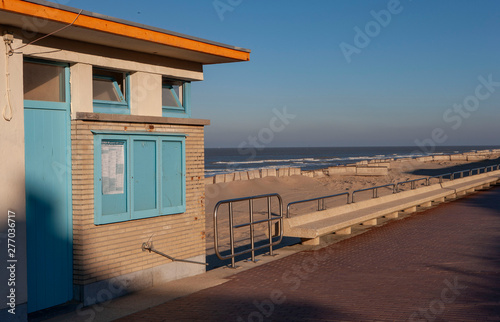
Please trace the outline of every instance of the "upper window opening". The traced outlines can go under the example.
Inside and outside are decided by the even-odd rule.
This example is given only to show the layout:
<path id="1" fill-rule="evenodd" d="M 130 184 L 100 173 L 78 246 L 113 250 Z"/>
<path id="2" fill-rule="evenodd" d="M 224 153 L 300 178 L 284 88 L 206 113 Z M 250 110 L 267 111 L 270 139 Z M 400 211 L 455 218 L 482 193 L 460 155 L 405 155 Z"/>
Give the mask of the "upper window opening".
<path id="1" fill-rule="evenodd" d="M 125 102 L 125 95 L 124 97 L 125 90 L 124 85 L 125 77 L 124 73 L 102 70 L 98 69 L 94 69 L 93 74 L 93 96 L 94 100 L 99 100 L 119 102 Z"/>
<path id="2" fill-rule="evenodd" d="M 93 71 L 93 91 L 94 109 L 97 112 L 112 113 L 128 113 L 127 90 L 127 74 L 123 72 L 94 68 Z"/>
<path id="3" fill-rule="evenodd" d="M 107 77 L 94 76 L 93 82 L 94 90 L 94 100 L 102 100 L 118 102 L 125 102 L 125 100 L 121 88 L 115 79 Z"/>
<path id="4" fill-rule="evenodd" d="M 65 67 L 58 65 L 41 63 L 35 62 L 25 61 L 23 65 L 24 71 L 23 84 L 24 82 L 24 100 L 42 101 L 63 102 L 66 102 L 65 87 Z"/>
<path id="5" fill-rule="evenodd" d="M 189 104 L 190 94 L 190 83 L 185 81 L 168 79 L 164 77 L 162 80 L 162 96 L 163 116 L 184 117 L 190 117 L 190 108 Z"/>
<path id="6" fill-rule="evenodd" d="M 166 107 L 177 107 L 182 108 L 182 93 L 181 88 L 183 82 L 164 79 L 162 83 L 162 105 Z"/>

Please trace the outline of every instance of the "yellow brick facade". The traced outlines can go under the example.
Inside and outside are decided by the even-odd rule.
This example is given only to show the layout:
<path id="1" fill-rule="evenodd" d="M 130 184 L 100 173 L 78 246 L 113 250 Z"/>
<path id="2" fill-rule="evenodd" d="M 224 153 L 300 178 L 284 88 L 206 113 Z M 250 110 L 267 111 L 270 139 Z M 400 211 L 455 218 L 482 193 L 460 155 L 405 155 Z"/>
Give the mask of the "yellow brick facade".
<path id="1" fill-rule="evenodd" d="M 85 285 L 170 263 L 171 261 L 159 255 L 142 250 L 140 246 L 151 238 L 156 249 L 176 258 L 185 259 L 205 254 L 204 155 L 204 126 L 192 125 L 113 122 L 81 120 L 72 120 L 71 125 L 72 153 L 72 190 L 73 212 L 73 245 L 74 285 Z M 184 213 L 103 225 L 94 225 L 94 143 L 92 130 L 106 130 L 127 132 L 182 133 L 187 135 L 185 147 L 186 157 L 186 212 Z"/>

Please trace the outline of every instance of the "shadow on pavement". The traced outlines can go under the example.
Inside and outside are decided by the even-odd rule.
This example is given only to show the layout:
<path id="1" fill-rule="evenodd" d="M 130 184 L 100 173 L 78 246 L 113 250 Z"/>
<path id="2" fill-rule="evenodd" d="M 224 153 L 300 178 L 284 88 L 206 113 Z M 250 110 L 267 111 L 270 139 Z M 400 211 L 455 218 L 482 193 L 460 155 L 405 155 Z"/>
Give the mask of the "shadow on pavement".
<path id="1" fill-rule="evenodd" d="M 362 321 L 356 314 L 342 313 L 333 306 L 326 306 L 304 301 L 298 301 L 287 298 L 285 292 L 277 288 L 266 294 L 256 289 L 249 289 L 247 285 L 246 289 L 233 289 L 227 294 L 213 293 L 210 289 L 202 291 L 192 295 L 188 298 L 182 298 L 139 312 L 115 321 L 149 321 L 154 320 L 177 321 L 285 321 Z"/>
<path id="2" fill-rule="evenodd" d="M 452 173 L 454 172 L 483 167 L 500 164 L 500 158 L 495 159 L 482 161 L 463 164 L 448 167 L 444 168 L 434 169 L 417 169 L 413 171 L 409 172 L 410 174 L 424 176 L 433 176 L 448 173 Z M 469 174 L 465 174 L 466 177 Z"/>
<path id="3" fill-rule="evenodd" d="M 207 267 L 207 271 L 210 270 L 221 267 L 231 264 L 231 259 L 221 260 L 213 253 L 212 254 L 207 254 L 206 260 L 209 265 Z M 301 242 L 300 238 L 290 237 L 283 237 L 281 243 L 273 247 L 273 253 L 279 255 L 279 249 L 285 247 L 300 243 Z M 241 261 L 246 260 L 251 258 L 251 252 L 246 254 L 240 255 L 235 257 L 236 265 L 238 265 L 238 262 Z M 255 256 L 257 256 L 269 253 L 269 247 L 266 247 L 255 252 Z M 235 253 L 247 250 L 249 247 L 235 247 Z M 266 241 L 259 241 L 261 242 L 256 242 L 255 247 L 269 243 Z M 230 255 L 230 251 L 225 251 L 220 255 L 225 256 Z M 211 250 L 213 251 L 213 247 Z"/>

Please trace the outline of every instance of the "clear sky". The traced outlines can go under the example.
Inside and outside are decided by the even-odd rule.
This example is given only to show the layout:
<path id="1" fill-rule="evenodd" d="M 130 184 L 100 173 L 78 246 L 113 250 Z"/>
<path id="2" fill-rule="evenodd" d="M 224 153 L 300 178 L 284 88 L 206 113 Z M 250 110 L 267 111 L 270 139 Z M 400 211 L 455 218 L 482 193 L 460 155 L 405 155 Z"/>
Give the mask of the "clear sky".
<path id="1" fill-rule="evenodd" d="M 192 85 L 192 117 L 211 119 L 212 125 L 206 128 L 206 147 L 237 147 L 243 144 L 273 147 L 280 146 L 332 146 L 447 145 L 500 145 L 500 1 L 492 0 L 473 1 L 455 0 L 389 0 L 375 1 L 347 0 L 275 1 L 253 0 L 196 0 L 182 1 L 160 0 L 141 1 L 121 0 L 62 0 L 54 2 L 232 45 L 251 49 L 250 62 L 205 66 L 205 80 Z"/>

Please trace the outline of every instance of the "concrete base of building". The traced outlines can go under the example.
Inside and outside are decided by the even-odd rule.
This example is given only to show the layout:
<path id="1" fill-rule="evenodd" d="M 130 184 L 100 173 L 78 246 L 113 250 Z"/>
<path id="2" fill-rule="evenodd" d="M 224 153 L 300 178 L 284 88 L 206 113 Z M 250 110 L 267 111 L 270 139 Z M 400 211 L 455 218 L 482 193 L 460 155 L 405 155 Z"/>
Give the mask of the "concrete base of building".
<path id="1" fill-rule="evenodd" d="M 179 262 L 172 262 L 166 264 L 104 280 L 89 284 L 83 285 L 74 285 L 74 298 L 85 306 L 108 301 L 115 298 L 134 292 L 152 287 L 158 284 L 200 274 L 206 273 L 206 266 L 198 264 Z M 186 259 L 192 261 L 205 262 L 205 254 Z"/>

